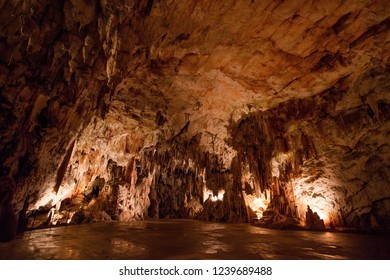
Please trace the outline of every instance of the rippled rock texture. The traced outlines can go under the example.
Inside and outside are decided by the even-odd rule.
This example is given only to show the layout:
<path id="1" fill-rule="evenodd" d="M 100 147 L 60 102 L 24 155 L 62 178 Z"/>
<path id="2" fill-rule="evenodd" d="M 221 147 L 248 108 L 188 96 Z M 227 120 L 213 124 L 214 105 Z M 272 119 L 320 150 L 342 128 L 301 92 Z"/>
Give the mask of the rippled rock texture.
<path id="1" fill-rule="evenodd" d="M 162 0 L 126 1 L 104 0 L 23 1 L 3 0 L 0 4 L 0 164 L 10 167 L 19 188 L 14 200 L 18 213 L 27 204 L 30 226 L 54 223 L 78 223 L 84 221 L 113 220 L 125 221 L 149 218 L 192 218 L 216 221 L 258 221 L 267 209 L 276 213 L 284 220 L 305 222 L 308 205 L 328 226 L 346 226 L 364 229 L 390 229 L 390 145 L 389 141 L 390 111 L 389 45 L 390 9 L 387 1 L 220 1 Z"/>

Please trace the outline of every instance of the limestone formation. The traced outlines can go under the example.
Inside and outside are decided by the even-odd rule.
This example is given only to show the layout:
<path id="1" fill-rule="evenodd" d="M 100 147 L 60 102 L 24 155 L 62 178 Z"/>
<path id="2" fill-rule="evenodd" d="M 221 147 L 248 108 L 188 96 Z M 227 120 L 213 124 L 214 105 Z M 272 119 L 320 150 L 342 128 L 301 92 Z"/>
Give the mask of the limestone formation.
<path id="1" fill-rule="evenodd" d="M 11 167 L 18 189 L 13 202 L 19 215 L 28 196 L 28 227 L 106 220 L 125 221 L 153 218 L 190 218 L 229 222 L 261 221 L 268 208 L 290 222 L 299 220 L 304 224 L 308 205 L 329 226 L 390 230 L 390 94 L 390 7 L 385 0 L 357 1 L 249 1 L 245 0 L 205 1 L 186 0 L 22 1 L 7 0 L 0 3 L 0 165 Z"/>
<path id="2" fill-rule="evenodd" d="M 314 230 L 325 230 L 325 226 L 324 222 L 319 216 L 316 212 L 313 212 L 310 207 L 311 206 L 307 206 L 306 219 L 306 225 L 309 229 Z"/>

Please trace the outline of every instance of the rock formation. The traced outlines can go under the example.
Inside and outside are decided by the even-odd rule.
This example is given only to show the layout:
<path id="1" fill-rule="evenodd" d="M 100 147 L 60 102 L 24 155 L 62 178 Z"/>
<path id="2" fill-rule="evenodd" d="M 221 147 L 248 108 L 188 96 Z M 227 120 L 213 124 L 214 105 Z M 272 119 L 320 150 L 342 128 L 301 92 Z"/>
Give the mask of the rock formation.
<path id="1" fill-rule="evenodd" d="M 13 179 L 9 175 L 9 168 L 5 168 L 1 170 L 0 181 L 0 242 L 7 242 L 11 240 L 16 236 L 17 226 L 17 221 L 12 204 L 14 194 L 16 190 L 16 185 Z"/>
<path id="2" fill-rule="evenodd" d="M 313 213 L 313 212 L 310 207 L 311 206 L 307 206 L 306 219 L 306 225 L 309 229 L 316 230 L 325 230 L 325 226 L 324 222 L 319 216 L 317 213 Z"/>
<path id="3" fill-rule="evenodd" d="M 287 218 L 305 220 L 308 205 L 327 225 L 355 227 L 362 229 L 390 229 L 390 121 L 390 31 L 390 8 L 387 1 L 254 1 L 244 0 L 210 1 L 181 0 L 139 1 L 96 0 L 27 1 L 1 0 L 0 8 L 0 164 L 11 168 L 18 187 L 14 202 L 19 213 L 28 197 L 29 226 L 103 220 L 125 221 L 149 218 L 191 218 L 229 222 L 260 220 L 267 209 Z"/>

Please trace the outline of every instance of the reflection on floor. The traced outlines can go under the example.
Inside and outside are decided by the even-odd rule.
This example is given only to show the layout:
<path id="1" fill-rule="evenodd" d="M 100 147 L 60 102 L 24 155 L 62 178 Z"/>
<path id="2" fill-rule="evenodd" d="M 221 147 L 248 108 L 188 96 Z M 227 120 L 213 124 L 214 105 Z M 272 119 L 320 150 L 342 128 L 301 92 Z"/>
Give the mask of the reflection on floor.
<path id="1" fill-rule="evenodd" d="M 162 221 L 150 221 L 127 223 L 98 223 L 38 230 L 28 232 L 9 243 L 0 244 L 0 259 L 206 259 L 335 259 L 390 259 L 390 244 L 387 236 L 320 232 L 296 231 L 282 231 L 258 228 L 247 224 L 225 224 L 186 220 L 164 220 Z"/>

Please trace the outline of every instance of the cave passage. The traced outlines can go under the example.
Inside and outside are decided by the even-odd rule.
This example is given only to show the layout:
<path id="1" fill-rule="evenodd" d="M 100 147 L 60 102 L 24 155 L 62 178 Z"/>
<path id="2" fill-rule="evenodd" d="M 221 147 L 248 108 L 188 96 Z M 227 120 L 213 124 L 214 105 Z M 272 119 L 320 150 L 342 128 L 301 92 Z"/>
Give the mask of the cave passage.
<path id="1" fill-rule="evenodd" d="M 169 226 L 176 226 L 187 234 L 184 225 L 204 236 L 217 251 L 228 248 L 225 257 L 232 257 L 238 245 L 225 245 L 244 238 L 242 257 L 275 258 L 344 258 L 377 257 L 369 252 L 356 249 L 358 241 L 372 243 L 372 236 L 337 235 L 338 232 L 385 234 L 390 232 L 390 7 L 384 0 L 362 1 L 257 1 L 237 0 L 215 1 L 178 0 L 141 1 L 95 0 L 17 1 L 0 1 L 0 166 L 2 174 L 0 187 L 1 241 L 8 241 L 15 237 L 17 224 L 18 235 L 11 245 L 4 245 L 9 256 L 56 258 L 28 248 L 43 242 L 57 234 L 68 245 L 67 232 L 76 239 L 78 230 L 83 238 L 93 229 L 118 236 L 127 230 L 134 233 L 137 229 L 122 224 L 136 221 L 153 241 L 153 225 L 170 235 Z M 282 250 L 279 255 L 280 242 L 296 244 L 294 237 L 308 245 L 297 255 Z M 106 246 L 110 252 L 134 244 L 128 239 L 119 237 Z M 205 229 L 219 226 L 208 222 L 218 222 L 227 239 L 218 250 L 219 239 Z M 94 252 L 83 254 L 69 244 L 69 258 L 95 258 Z M 202 245 L 198 251 L 182 250 L 182 256 L 208 257 Z M 154 258 L 147 245 L 133 241 L 146 250 L 142 258 Z M 325 246 L 327 238 L 334 238 L 336 248 Z M 176 219 L 195 220 L 199 222 L 177 222 Z M 271 244 L 269 249 L 262 247 L 261 242 Z M 239 236 L 236 229 L 242 229 L 245 236 Z M 238 236 L 229 235 L 232 229 Z"/>

